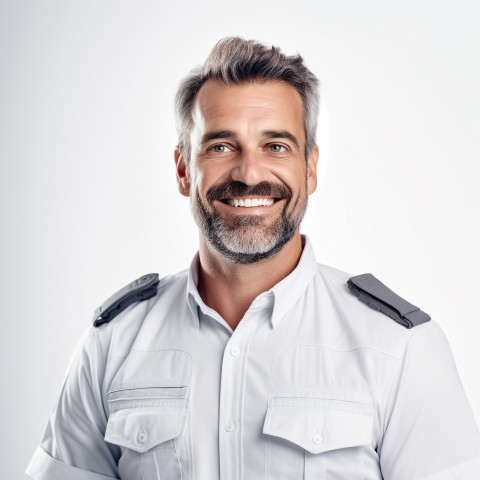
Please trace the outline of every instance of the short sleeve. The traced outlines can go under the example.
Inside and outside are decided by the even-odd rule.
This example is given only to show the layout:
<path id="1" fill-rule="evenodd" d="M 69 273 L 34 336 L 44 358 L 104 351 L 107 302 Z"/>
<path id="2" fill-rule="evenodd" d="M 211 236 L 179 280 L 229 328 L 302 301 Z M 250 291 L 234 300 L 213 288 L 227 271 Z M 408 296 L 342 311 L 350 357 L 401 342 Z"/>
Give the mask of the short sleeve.
<path id="1" fill-rule="evenodd" d="M 398 378 L 391 393 L 392 397 L 392 407 L 379 454 L 382 473 L 385 480 L 480 480 L 480 435 L 458 374 L 452 354 L 447 341 L 439 326 L 433 321 L 415 328 L 409 340 Z"/>
<path id="2" fill-rule="evenodd" d="M 119 456 L 118 447 L 106 443 L 104 439 L 107 417 L 103 404 L 102 386 L 106 363 L 107 350 L 99 338 L 99 331 L 92 328 L 81 342 L 72 361 L 57 404 L 50 418 L 42 441 L 29 464 L 26 473 L 35 480 L 102 480 L 110 478 L 119 478 L 116 460 Z"/>

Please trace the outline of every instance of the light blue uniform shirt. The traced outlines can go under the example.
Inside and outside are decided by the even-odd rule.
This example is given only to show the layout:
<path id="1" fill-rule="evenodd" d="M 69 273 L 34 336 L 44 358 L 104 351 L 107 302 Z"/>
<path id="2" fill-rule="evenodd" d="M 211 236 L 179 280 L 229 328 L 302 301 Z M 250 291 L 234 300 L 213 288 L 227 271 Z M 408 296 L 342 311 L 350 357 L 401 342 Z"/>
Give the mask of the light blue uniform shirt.
<path id="1" fill-rule="evenodd" d="M 103 480 L 111 478 L 130 480 L 462 480 L 480 480 L 480 436 L 454 364 L 448 344 L 438 325 L 432 321 L 409 330 L 362 303 L 347 290 L 348 274 L 316 263 L 309 240 L 304 237 L 304 250 L 297 268 L 276 286 L 256 298 L 234 332 L 218 314 L 203 303 L 197 291 L 198 256 L 189 270 L 162 280 L 155 298 L 132 305 L 110 323 L 89 331 L 76 354 L 42 442 L 26 471 L 35 480 Z"/>

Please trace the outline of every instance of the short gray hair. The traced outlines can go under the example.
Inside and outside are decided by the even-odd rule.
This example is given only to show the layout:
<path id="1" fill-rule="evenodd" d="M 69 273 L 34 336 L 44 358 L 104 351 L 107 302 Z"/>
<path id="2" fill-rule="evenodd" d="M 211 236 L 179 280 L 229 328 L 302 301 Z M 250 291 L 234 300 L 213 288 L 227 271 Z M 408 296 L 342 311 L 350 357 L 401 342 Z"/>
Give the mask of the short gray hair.
<path id="1" fill-rule="evenodd" d="M 175 99 L 175 108 L 179 150 L 188 163 L 191 155 L 190 135 L 193 128 L 192 108 L 195 97 L 200 88 L 207 80 L 212 79 L 220 80 L 226 84 L 240 84 L 246 82 L 269 80 L 282 80 L 295 87 L 302 99 L 304 114 L 304 124 L 306 140 L 305 155 L 307 160 L 316 143 L 316 134 L 320 100 L 319 93 L 319 80 L 305 65 L 300 55 L 288 56 L 282 53 L 279 48 L 274 46 L 268 47 L 259 42 L 238 37 L 226 37 L 219 41 L 212 50 L 204 65 L 193 69 L 188 76 L 183 79 L 178 89 Z"/>

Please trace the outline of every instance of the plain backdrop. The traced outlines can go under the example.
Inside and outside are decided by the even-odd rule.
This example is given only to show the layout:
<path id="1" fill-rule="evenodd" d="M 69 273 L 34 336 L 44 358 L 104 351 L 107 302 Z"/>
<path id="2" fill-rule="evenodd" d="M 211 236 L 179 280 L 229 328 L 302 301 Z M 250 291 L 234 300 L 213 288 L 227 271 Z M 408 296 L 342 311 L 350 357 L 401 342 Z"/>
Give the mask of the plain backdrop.
<path id="1" fill-rule="evenodd" d="M 36 1 L 0 0 L 0 123 L 1 287 L 0 320 L 1 415 L 0 478 L 19 480 L 42 434 L 57 398 L 70 356 L 80 337 L 91 322 L 93 311 L 113 292 L 144 273 L 159 272 L 162 276 L 186 268 L 196 250 L 197 234 L 187 202 L 176 190 L 173 153 L 176 142 L 173 99 L 179 80 L 205 59 L 213 45 L 224 36 L 239 35 L 279 46 L 289 55 L 300 51 L 309 67 L 321 78 L 322 109 L 319 134 L 321 183 L 312 198 L 302 230 L 310 236 L 318 261 L 357 274 L 370 271 L 398 293 L 430 314 L 446 332 L 476 418 L 480 422 L 479 281 L 480 260 L 479 191 L 480 86 L 478 8 L 475 1 L 261 1 L 257 0 L 188 2 L 75 0 Z"/>

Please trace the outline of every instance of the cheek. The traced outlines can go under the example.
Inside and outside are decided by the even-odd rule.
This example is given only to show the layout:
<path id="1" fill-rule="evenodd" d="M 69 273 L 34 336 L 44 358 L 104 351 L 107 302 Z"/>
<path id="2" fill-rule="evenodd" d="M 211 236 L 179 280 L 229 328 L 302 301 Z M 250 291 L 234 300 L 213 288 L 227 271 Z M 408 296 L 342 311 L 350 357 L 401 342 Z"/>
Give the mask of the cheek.
<path id="1" fill-rule="evenodd" d="M 276 170 L 276 176 L 291 189 L 294 194 L 300 189 L 304 189 L 306 184 L 307 178 L 306 166 L 296 163 L 293 165 L 287 165 L 279 166 Z"/>
<path id="2" fill-rule="evenodd" d="M 197 188 L 204 194 L 211 188 L 216 185 L 219 185 L 228 182 L 229 178 L 227 173 L 222 169 L 221 165 L 217 164 L 213 165 L 213 164 L 203 168 L 198 172 L 196 182 Z"/>
<path id="3" fill-rule="evenodd" d="M 213 180 L 206 172 L 197 172 L 192 178 L 192 182 L 190 188 L 190 195 L 201 199 L 202 203 L 207 204 L 206 198 L 208 190 L 214 186 Z"/>

